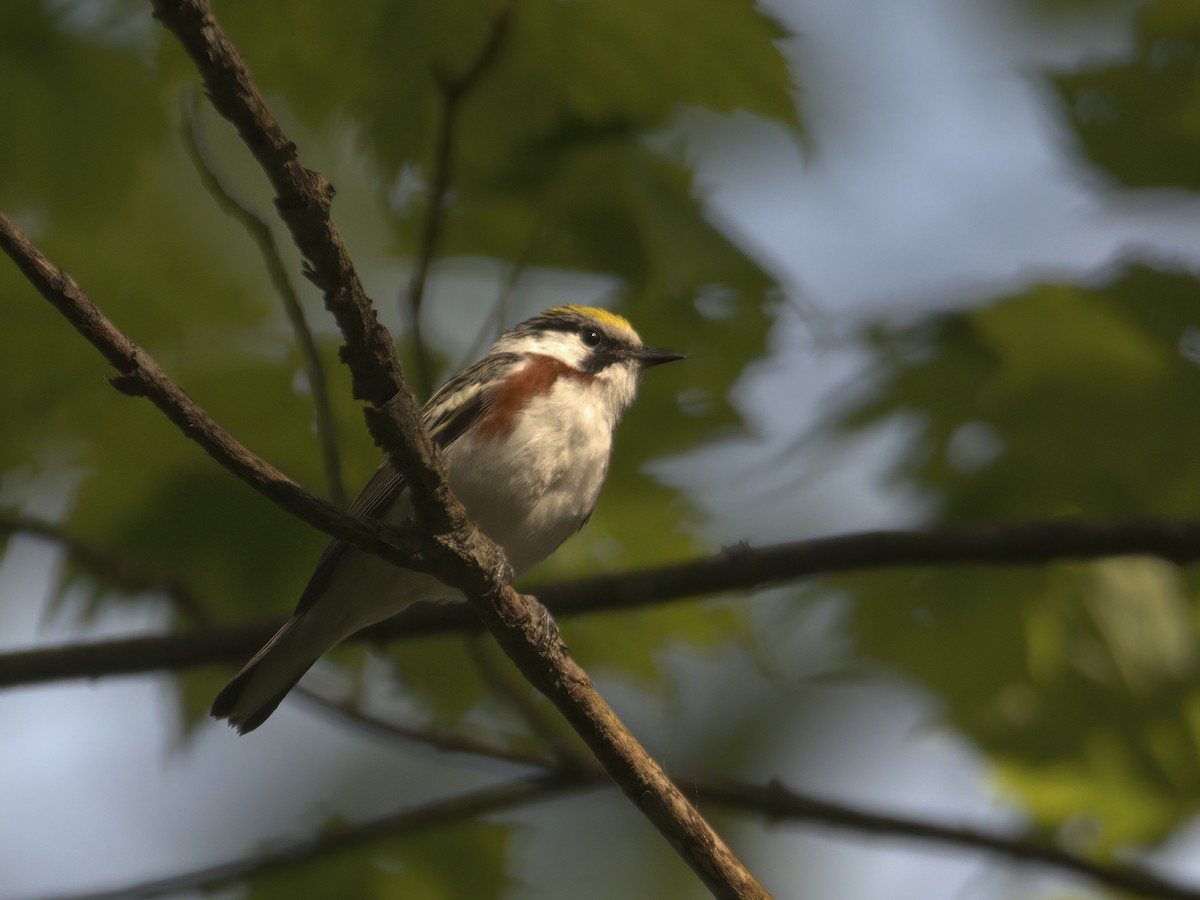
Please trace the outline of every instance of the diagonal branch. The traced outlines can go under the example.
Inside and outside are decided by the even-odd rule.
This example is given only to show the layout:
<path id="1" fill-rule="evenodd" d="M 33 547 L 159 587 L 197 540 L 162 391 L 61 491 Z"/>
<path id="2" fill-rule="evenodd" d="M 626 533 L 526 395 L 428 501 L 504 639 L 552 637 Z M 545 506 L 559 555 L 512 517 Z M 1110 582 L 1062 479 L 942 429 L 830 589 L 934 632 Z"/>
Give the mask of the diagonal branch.
<path id="1" fill-rule="evenodd" d="M 240 444 L 166 375 L 154 359 L 116 327 L 98 309 L 67 273 L 55 267 L 4 214 L 0 211 L 0 248 L 11 258 L 28 280 L 120 373 L 108 380 L 123 394 L 146 397 L 182 431 L 234 475 L 289 512 L 321 530 L 406 567 L 428 571 L 431 565 L 428 552 L 432 542 L 406 535 L 403 530 L 353 517 L 305 490 Z"/>
<path id="2" fill-rule="evenodd" d="M 910 840 L 920 844 L 970 850 L 1083 877 L 1100 885 L 1143 896 L 1180 900 L 1200 900 L 1200 888 L 1159 876 L 1141 866 L 1098 863 L 1045 842 L 966 826 L 896 814 L 824 799 L 789 789 L 775 778 L 765 785 L 699 776 L 676 775 L 675 783 L 702 804 L 713 804 L 765 817 L 773 822 L 787 821 L 818 824 L 859 835 L 879 835 Z M 527 754 L 472 739 L 450 741 L 451 752 L 481 755 L 489 759 L 521 763 L 542 771 L 548 777 L 556 772 L 584 783 L 595 780 L 600 774 L 594 766 L 547 762 Z M 447 746 L 448 736 L 438 731 L 426 733 L 383 720 L 353 716 L 344 720 L 353 727 L 398 742 L 421 741 L 439 749 Z"/>
<path id="3" fill-rule="evenodd" d="M 222 885 L 285 869 L 319 856 L 357 848 L 378 840 L 457 823 L 547 800 L 569 792 L 576 792 L 598 784 L 597 780 L 585 782 L 552 772 L 513 780 L 446 800 L 442 800 L 390 815 L 343 827 L 334 832 L 250 857 L 110 890 L 66 895 L 41 900 L 126 900 L 155 897 Z"/>
<path id="4" fill-rule="evenodd" d="M 463 591 L 502 648 L 535 686 L 551 699 L 626 794 L 656 826 L 717 897 L 766 898 L 768 893 L 678 790 L 593 687 L 587 674 L 567 653 L 540 604 L 519 594 L 495 572 L 485 572 L 477 562 L 499 553 L 467 519 L 467 541 L 424 538 L 382 523 L 358 519 L 310 494 L 242 446 L 169 379 L 153 359 L 109 322 L 67 274 L 54 267 L 4 214 L 0 212 L 0 245 L 32 283 L 122 373 L 111 381 L 123 393 L 148 397 L 165 415 L 235 475 L 289 511 L 330 534 L 403 567 L 426 572 Z"/>
<path id="5" fill-rule="evenodd" d="M 383 446 L 409 485 L 418 517 L 433 532 L 447 531 L 464 519 L 461 509 L 448 508 L 441 464 L 421 423 L 420 409 L 398 363 L 391 336 L 380 323 L 329 214 L 334 190 L 326 177 L 300 164 L 295 145 L 286 135 L 257 90 L 245 61 L 217 23 L 207 0 L 151 0 L 155 16 L 175 35 L 200 71 L 213 108 L 233 124 L 276 192 L 276 207 L 306 262 L 306 275 L 318 287 L 346 340 L 341 357 L 351 370 L 354 396 L 368 404 L 367 419 L 376 442 Z"/>
<path id="6" fill-rule="evenodd" d="M 301 685 L 293 690 L 311 705 L 319 714 L 344 723 L 363 733 L 383 738 L 425 745 L 447 754 L 470 755 L 545 770 L 551 768 L 551 760 L 544 755 L 514 750 L 459 732 L 434 726 L 420 728 L 402 725 L 392 721 L 363 711 L 350 704 L 336 702 Z"/>
<path id="7" fill-rule="evenodd" d="M 329 496 L 339 506 L 345 508 L 349 503 L 342 477 L 342 470 L 337 441 L 337 429 L 323 364 L 297 292 L 292 282 L 273 234 L 266 222 L 233 197 L 229 189 L 216 174 L 201 147 L 195 97 L 184 109 L 180 133 L 185 148 L 206 190 L 221 210 L 243 226 L 257 247 L 292 329 L 304 366 L 313 402 L 317 436 L 322 456 Z"/>
<path id="8" fill-rule="evenodd" d="M 721 780 L 680 778 L 679 784 L 706 802 L 765 816 L 772 820 L 815 823 L 853 832 L 904 838 L 928 844 L 987 853 L 1089 879 L 1101 886 L 1165 900 L 1200 900 L 1200 889 L 1158 876 L 1141 868 L 1095 863 L 1055 847 L 975 829 L 833 803 L 790 791 L 774 781 L 766 786 Z M 334 832 L 255 855 L 114 889 L 56 897 L 52 900 L 119 900 L 154 897 L 191 890 L 209 889 L 281 870 L 376 841 L 479 818 L 533 804 L 544 803 L 603 784 L 599 771 L 562 771 L 551 768 L 532 776 L 516 779 L 460 796 L 345 826 Z"/>

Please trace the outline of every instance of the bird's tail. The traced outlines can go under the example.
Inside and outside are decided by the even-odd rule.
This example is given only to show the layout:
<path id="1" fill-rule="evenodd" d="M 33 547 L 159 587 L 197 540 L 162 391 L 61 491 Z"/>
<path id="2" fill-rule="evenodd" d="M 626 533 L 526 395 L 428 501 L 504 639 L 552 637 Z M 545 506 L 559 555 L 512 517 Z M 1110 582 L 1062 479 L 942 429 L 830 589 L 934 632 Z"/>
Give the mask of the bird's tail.
<path id="1" fill-rule="evenodd" d="M 322 650 L 313 652 L 300 637 L 300 617 L 293 616 L 217 695 L 209 712 L 216 719 L 226 719 L 241 735 L 257 728 L 270 716 L 300 679 L 316 661 Z"/>

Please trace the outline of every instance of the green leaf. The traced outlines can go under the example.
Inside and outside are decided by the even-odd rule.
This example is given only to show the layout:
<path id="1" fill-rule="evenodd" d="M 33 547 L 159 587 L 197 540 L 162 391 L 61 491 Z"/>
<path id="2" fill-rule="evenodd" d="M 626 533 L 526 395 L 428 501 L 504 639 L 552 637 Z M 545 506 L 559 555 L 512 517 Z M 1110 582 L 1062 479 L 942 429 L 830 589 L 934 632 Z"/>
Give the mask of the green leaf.
<path id="1" fill-rule="evenodd" d="M 1002 783 L 1018 793 L 1036 819 L 1050 829 L 1083 811 L 1092 818 L 1087 845 L 1098 852 L 1162 837 L 1200 804 L 1200 740 L 1193 711 L 1200 702 L 1197 621 L 1198 576 L 1153 560 L 1122 558 L 1100 562 L 1015 570 L 943 569 L 838 579 L 857 597 L 852 627 L 862 653 L 929 686 L 944 703 L 946 717 L 997 762 Z M 914 328 L 874 334 L 873 341 L 887 361 L 873 392 L 840 418 L 843 435 L 853 435 L 902 414 L 914 430 L 894 469 L 895 479 L 920 488 L 936 502 L 938 522 L 991 521 L 1073 514 L 1087 516 L 1193 515 L 1200 504 L 1200 462 L 1192 449 L 1200 442 L 1200 369 L 1188 350 L 1195 329 L 1195 281 L 1185 276 L 1135 268 L 1094 289 L 1043 285 L 980 310 L 934 318 Z"/>
<path id="2" fill-rule="evenodd" d="M 330 853 L 255 877 L 249 896 L 257 900 L 273 900 L 277 898 L 361 898 L 365 900 L 434 900 L 447 897 L 501 898 L 511 885 L 506 872 L 509 828 L 482 822 L 463 822 L 450 829 L 438 828 L 372 841 L 366 845 Z"/>

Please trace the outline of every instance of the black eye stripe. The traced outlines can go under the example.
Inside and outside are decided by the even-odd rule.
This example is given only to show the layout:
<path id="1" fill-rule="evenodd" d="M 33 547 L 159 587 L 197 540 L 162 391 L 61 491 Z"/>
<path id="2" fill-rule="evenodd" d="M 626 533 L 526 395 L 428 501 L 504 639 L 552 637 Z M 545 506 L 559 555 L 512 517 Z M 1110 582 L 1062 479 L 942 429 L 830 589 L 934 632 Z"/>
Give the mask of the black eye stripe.
<path id="1" fill-rule="evenodd" d="M 580 338 L 584 345 L 590 348 L 597 348 L 602 342 L 602 336 L 598 330 L 589 326 L 584 326 L 580 332 Z"/>

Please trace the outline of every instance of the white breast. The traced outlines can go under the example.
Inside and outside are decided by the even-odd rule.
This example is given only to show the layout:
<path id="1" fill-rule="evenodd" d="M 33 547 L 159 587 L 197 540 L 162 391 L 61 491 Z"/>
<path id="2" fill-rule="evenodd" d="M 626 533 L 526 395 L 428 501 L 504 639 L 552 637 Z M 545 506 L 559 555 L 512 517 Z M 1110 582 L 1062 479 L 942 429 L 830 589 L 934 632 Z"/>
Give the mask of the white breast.
<path id="1" fill-rule="evenodd" d="M 548 393 L 535 398 L 522 412 L 513 431 L 495 439 L 476 440 L 468 434 L 455 441 L 445 452 L 450 486 L 486 534 L 504 549 L 509 562 L 518 575 L 539 562 L 581 527 L 596 502 L 608 468 L 614 427 L 636 390 L 636 374 L 613 372 L 613 378 L 597 378 L 589 382 L 567 377 L 559 378 Z"/>

